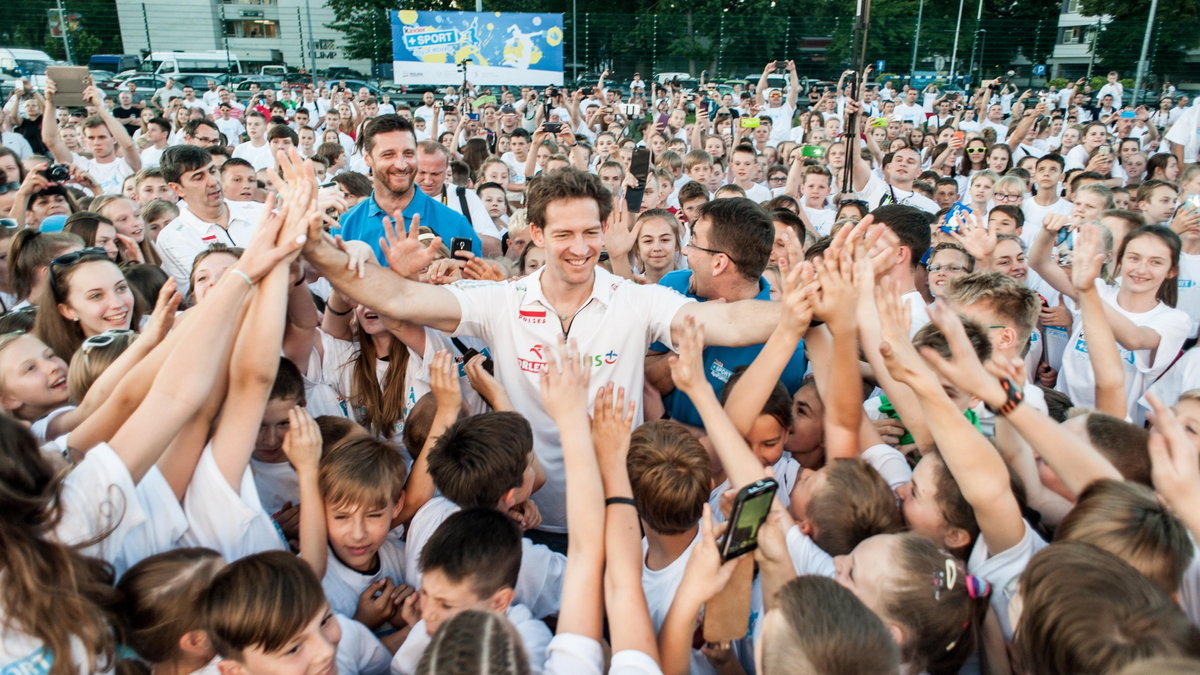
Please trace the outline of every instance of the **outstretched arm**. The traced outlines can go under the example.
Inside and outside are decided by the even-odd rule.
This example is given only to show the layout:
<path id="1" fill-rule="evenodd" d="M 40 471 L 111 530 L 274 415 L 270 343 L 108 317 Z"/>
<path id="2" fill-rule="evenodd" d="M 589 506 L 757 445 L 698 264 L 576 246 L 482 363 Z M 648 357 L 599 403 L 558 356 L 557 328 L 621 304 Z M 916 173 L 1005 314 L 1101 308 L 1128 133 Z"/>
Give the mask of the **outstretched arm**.
<path id="1" fill-rule="evenodd" d="M 446 332 L 455 331 L 461 319 L 461 310 L 457 298 L 446 288 L 409 281 L 387 269 L 371 264 L 366 265 L 361 278 L 357 272 L 347 269 L 348 256 L 326 237 L 319 221 L 310 226 L 308 242 L 304 251 L 306 259 L 344 295 L 353 302 L 368 305 L 389 318 L 412 321 Z M 437 240 L 427 249 L 418 242 L 419 217 L 414 217 L 406 235 L 387 218 L 384 219 L 385 239 L 381 242 L 390 265 L 414 265 L 418 268 L 426 267 L 432 262 Z"/>

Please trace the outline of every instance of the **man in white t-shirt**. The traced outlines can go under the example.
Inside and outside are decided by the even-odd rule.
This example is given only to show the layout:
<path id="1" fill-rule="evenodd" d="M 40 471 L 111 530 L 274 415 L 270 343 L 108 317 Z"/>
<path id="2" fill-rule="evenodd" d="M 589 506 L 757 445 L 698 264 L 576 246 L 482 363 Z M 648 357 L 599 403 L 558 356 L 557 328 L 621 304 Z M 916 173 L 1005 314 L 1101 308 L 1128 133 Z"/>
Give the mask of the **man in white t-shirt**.
<path id="1" fill-rule="evenodd" d="M 876 222 L 885 224 L 898 238 L 900 245 L 896 247 L 894 263 L 885 276 L 892 279 L 910 313 L 910 337 L 929 322 L 929 315 L 923 298 L 916 288 L 915 275 L 921 260 L 931 243 L 931 233 L 928 214 L 912 206 L 891 204 L 874 209 L 871 214 Z"/>
<path id="2" fill-rule="evenodd" d="M 1060 155 L 1051 153 L 1040 158 L 1036 161 L 1033 178 L 1037 193 L 1031 198 L 1024 199 L 1021 205 L 1026 220 L 1020 235 L 1027 247 L 1031 245 L 1036 234 L 1041 231 L 1045 216 L 1054 213 L 1069 215 L 1072 208 L 1071 203 L 1059 196 L 1059 183 L 1063 176 L 1065 161 Z"/>
<path id="3" fill-rule="evenodd" d="M 141 160 L 143 168 L 153 168 L 159 165 L 162 153 L 167 149 L 170 132 L 170 122 L 165 119 L 156 117 L 147 122 L 145 135 L 151 144 L 140 153 Z"/>
<path id="4" fill-rule="evenodd" d="M 913 184 L 921 172 L 921 157 L 919 151 L 905 147 L 884 155 L 882 166 L 883 179 L 873 173 L 870 166 L 860 153 L 855 152 L 853 159 L 853 187 L 872 208 L 888 204 L 906 204 L 932 214 L 939 210 L 936 202 L 914 191 Z M 857 102 L 850 100 L 847 104 L 848 111 L 859 106 Z M 925 252 L 921 251 L 916 255 L 919 259 Z"/>
<path id="5" fill-rule="evenodd" d="M 1118 72 L 1112 71 L 1107 74 L 1107 81 L 1099 91 L 1098 96 L 1102 101 L 1105 96 L 1110 95 L 1113 97 L 1112 102 L 1113 108 L 1118 110 L 1122 108 L 1124 90 L 1123 86 L 1118 80 Z"/>
<path id="6" fill-rule="evenodd" d="M 1169 142 L 1170 152 L 1175 155 L 1181 164 L 1197 162 L 1200 157 L 1200 105 L 1194 104 L 1180 114 L 1174 123 L 1168 130 L 1164 137 Z"/>
<path id="7" fill-rule="evenodd" d="M 791 60 L 786 62 L 789 84 L 786 100 L 783 92 L 776 88 L 768 90 L 768 75 L 776 70 L 776 62 L 772 61 L 765 66 L 757 86 L 755 97 L 760 108 L 759 115 L 769 116 L 772 121 L 770 140 L 776 143 L 788 140 L 796 107 L 796 101 L 799 88 L 795 65 Z"/>
<path id="8" fill-rule="evenodd" d="M 909 88 L 905 93 L 905 97 L 903 102 L 895 106 L 893 113 L 901 122 L 910 122 L 915 126 L 919 127 L 926 121 L 926 112 L 923 106 L 917 102 L 918 96 L 920 92 L 913 88 Z"/>
<path id="9" fill-rule="evenodd" d="M 546 476 L 546 485 L 533 496 L 543 516 L 543 531 L 565 533 L 565 481 L 561 445 L 555 425 L 546 412 L 540 397 L 540 378 L 562 335 L 569 335 L 587 355 L 591 393 L 611 382 L 624 388 L 637 407 L 635 423 L 641 421 L 641 393 L 644 380 L 644 356 L 650 344 L 660 340 L 669 346 L 688 320 L 703 324 L 709 345 L 746 345 L 764 342 L 779 320 L 779 303 L 744 301 L 729 303 L 696 303 L 660 285 L 638 285 L 613 275 L 597 265 L 604 242 L 604 230 L 611 208 L 611 195 L 596 176 L 569 168 L 542 177 L 526 197 L 531 240 L 546 250 L 545 266 L 523 279 L 500 283 L 463 282 L 454 286 L 434 286 L 407 280 L 398 268 L 421 269 L 432 262 L 433 252 L 417 241 L 417 223 L 404 222 L 399 211 L 394 213 L 409 233 L 392 244 L 388 258 L 393 270 L 369 265 L 364 278 L 346 269 L 346 255 L 316 229 L 308 237 L 306 258 L 353 302 L 367 302 L 384 317 L 427 325 L 452 334 L 479 337 L 493 347 L 495 376 L 508 393 L 515 410 L 529 419 L 534 432 L 535 449 Z M 388 190 L 407 188 L 404 177 L 413 173 L 416 157 L 388 150 L 413 141 L 397 136 L 411 131 L 395 130 L 366 137 L 367 157 L 377 175 L 390 176 Z M 707 254 L 717 266 L 725 254 L 716 251 Z"/>
<path id="10" fill-rule="evenodd" d="M 246 142 L 237 145 L 232 154 L 233 157 L 244 159 L 252 164 L 257 171 L 274 167 L 275 161 L 271 147 L 266 137 L 267 127 L 267 121 L 264 115 L 257 111 L 250 111 L 245 115 L 246 131 L 248 138 Z"/>
<path id="11" fill-rule="evenodd" d="M 996 133 L 996 143 L 1004 143 L 1009 133 L 1009 128 L 1003 121 L 1003 107 L 998 103 L 993 103 L 987 107 L 986 119 L 980 124 L 981 128 L 992 128 Z"/>
<path id="12" fill-rule="evenodd" d="M 101 194 L 120 194 L 124 179 L 141 168 L 141 158 L 135 145 L 122 123 L 111 115 L 104 105 L 103 94 L 93 85 L 85 89 L 82 96 L 96 109 L 97 114 L 84 120 L 83 133 L 86 144 L 93 156 L 88 158 L 73 153 L 65 144 L 60 136 L 53 101 L 56 90 L 54 82 L 47 77 L 45 97 L 45 111 L 42 117 L 42 140 L 57 163 L 70 164 L 88 173 L 99 187 Z"/>
<path id="13" fill-rule="evenodd" d="M 745 191 L 746 197 L 758 204 L 771 199 L 771 193 L 769 189 L 753 180 L 757 167 L 757 155 L 753 149 L 745 144 L 741 144 L 730 153 L 730 171 L 733 177 L 733 183 Z"/>

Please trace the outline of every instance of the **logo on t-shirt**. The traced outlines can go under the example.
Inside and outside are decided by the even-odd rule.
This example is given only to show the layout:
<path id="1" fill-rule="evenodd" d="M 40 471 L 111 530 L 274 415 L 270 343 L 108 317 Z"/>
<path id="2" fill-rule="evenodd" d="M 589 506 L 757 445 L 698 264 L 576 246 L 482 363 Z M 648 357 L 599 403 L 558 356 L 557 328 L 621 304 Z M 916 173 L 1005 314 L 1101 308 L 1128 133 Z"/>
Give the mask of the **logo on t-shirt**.
<path id="1" fill-rule="evenodd" d="M 523 310 L 519 310 L 519 317 L 522 322 L 536 325 L 541 324 L 545 324 L 547 320 L 546 316 L 547 314 L 546 310 Z"/>
<path id="2" fill-rule="evenodd" d="M 548 367 L 543 352 L 543 345 L 537 344 L 528 350 L 528 358 L 518 358 L 518 364 L 521 371 L 533 373 L 541 373 Z"/>

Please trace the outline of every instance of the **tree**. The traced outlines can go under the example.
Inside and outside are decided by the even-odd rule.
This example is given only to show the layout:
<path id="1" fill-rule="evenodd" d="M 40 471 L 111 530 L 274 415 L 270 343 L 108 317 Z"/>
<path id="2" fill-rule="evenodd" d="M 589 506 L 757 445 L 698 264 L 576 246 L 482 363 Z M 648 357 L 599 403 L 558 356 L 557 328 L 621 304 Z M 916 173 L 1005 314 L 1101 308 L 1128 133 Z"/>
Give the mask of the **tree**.
<path id="1" fill-rule="evenodd" d="M 1080 13 L 1089 16 L 1108 15 L 1111 19 L 1097 41 L 1097 60 L 1101 67 L 1131 75 L 1135 73 L 1145 30 L 1149 4 L 1143 0 L 1080 0 Z M 1158 3 L 1147 72 L 1157 75 L 1159 80 L 1176 79 L 1184 72 L 1186 52 L 1200 46 L 1200 33 L 1194 29 L 1200 21 L 1200 4 L 1193 2 L 1176 2 L 1164 1 Z"/>

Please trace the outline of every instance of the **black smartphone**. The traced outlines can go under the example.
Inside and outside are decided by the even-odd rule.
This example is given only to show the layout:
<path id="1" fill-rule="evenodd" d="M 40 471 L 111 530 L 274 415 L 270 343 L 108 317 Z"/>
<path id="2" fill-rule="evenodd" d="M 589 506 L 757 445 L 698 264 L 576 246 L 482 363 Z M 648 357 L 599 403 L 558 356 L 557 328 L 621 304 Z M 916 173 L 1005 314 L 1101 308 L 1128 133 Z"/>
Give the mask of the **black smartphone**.
<path id="1" fill-rule="evenodd" d="M 652 151 L 648 148 L 643 147 L 635 149 L 631 160 L 630 171 L 638 183 L 637 187 L 626 189 L 626 200 L 630 213 L 640 213 L 644 195 L 644 191 L 652 162 Z"/>
<path id="2" fill-rule="evenodd" d="M 464 251 L 469 252 L 472 250 L 472 239 L 463 237 L 452 237 L 450 244 L 451 258 L 461 258 L 457 254 Z"/>
<path id="3" fill-rule="evenodd" d="M 776 70 L 781 70 L 786 69 L 788 63 L 784 60 L 776 60 L 774 65 Z"/>
<path id="4" fill-rule="evenodd" d="M 542 125 L 541 130 L 549 133 L 556 134 L 560 132 L 563 127 L 563 123 L 559 122 L 544 122 Z"/>
<path id="5" fill-rule="evenodd" d="M 742 488 L 735 497 L 727 530 L 721 541 L 721 550 L 722 558 L 728 561 L 757 549 L 757 536 L 760 528 L 768 516 L 778 485 L 776 481 L 768 478 L 759 480 Z"/>

